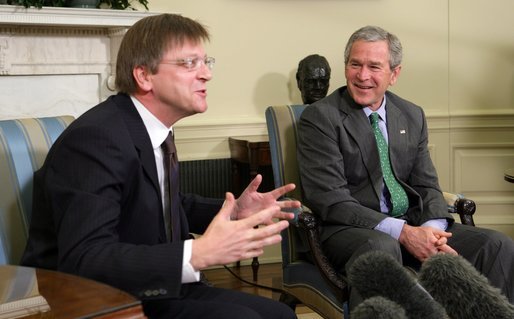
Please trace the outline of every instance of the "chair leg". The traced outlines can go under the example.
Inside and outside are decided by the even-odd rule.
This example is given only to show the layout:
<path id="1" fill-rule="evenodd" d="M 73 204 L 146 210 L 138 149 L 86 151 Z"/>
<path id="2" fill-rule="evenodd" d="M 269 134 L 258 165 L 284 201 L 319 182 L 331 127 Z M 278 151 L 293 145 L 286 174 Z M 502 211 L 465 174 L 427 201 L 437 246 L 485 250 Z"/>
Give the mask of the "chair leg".
<path id="1" fill-rule="evenodd" d="M 279 298 L 279 301 L 286 304 L 287 305 L 294 311 L 296 310 L 296 305 L 300 303 L 298 299 L 291 295 L 285 292 L 282 292 Z"/>

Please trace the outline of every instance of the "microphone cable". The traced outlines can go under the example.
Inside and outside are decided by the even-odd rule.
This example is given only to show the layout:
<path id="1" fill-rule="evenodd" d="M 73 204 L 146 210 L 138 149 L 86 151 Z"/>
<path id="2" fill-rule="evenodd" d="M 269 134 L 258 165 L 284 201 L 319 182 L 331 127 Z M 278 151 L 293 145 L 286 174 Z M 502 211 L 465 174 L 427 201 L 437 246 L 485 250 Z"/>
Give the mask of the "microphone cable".
<path id="1" fill-rule="evenodd" d="M 237 274 L 231 269 L 228 266 L 224 265 L 223 265 L 225 269 L 237 279 L 241 281 L 242 282 L 255 287 L 264 289 L 269 290 L 280 293 L 284 293 L 286 294 L 288 293 L 279 288 L 272 287 L 264 285 L 259 284 L 254 282 L 251 282 L 243 278 Z"/>

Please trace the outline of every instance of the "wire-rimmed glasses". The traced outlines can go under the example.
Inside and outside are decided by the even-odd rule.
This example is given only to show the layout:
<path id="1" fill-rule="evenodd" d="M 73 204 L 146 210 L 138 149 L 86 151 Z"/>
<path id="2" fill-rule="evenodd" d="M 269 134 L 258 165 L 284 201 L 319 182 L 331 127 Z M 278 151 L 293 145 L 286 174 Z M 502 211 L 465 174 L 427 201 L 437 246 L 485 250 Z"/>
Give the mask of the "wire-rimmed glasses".
<path id="1" fill-rule="evenodd" d="M 196 70 L 199 68 L 202 63 L 206 65 L 211 71 L 215 64 L 215 58 L 206 56 L 204 57 L 188 57 L 186 58 L 173 60 L 165 61 L 160 62 L 160 64 L 167 64 L 178 65 L 182 66 L 191 71 Z"/>

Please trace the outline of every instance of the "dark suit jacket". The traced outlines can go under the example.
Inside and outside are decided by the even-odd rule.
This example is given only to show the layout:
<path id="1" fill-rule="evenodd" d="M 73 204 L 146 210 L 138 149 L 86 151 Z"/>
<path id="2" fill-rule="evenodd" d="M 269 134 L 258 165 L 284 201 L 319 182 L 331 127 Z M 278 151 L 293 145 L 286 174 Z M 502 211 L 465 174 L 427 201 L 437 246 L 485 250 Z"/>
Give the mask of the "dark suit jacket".
<path id="1" fill-rule="evenodd" d="M 62 134 L 52 147 L 42 168 L 34 174 L 33 212 L 26 250 L 22 259 L 23 265 L 53 269 L 88 277 L 120 288 L 142 298 L 178 297 L 181 285 L 183 242 L 166 243 L 161 196 L 158 180 L 154 155 L 147 129 L 128 95 L 118 94 L 93 108 L 74 121 Z M 187 235 L 188 231 L 202 233 L 220 208 L 222 201 L 181 194 L 182 204 L 182 222 L 182 233 Z"/>
<path id="2" fill-rule="evenodd" d="M 369 120 L 360 106 L 353 101 L 345 87 L 341 87 L 330 95 L 306 108 L 301 117 L 298 129 L 298 157 L 302 188 L 308 206 L 321 216 L 323 221 L 322 236 L 323 241 L 335 232 L 346 227 L 358 227 L 372 229 L 388 215 L 380 213 L 380 199 L 382 179 L 378 150 Z M 424 113 L 422 109 L 390 92 L 386 92 L 387 125 L 389 140 L 389 151 L 394 174 L 408 193 L 410 207 L 406 215 L 410 225 L 420 225 L 430 219 L 445 218 L 451 223 L 454 219 L 447 211 L 447 207 L 439 187 L 437 175 L 427 147 L 428 140 L 427 125 Z"/>

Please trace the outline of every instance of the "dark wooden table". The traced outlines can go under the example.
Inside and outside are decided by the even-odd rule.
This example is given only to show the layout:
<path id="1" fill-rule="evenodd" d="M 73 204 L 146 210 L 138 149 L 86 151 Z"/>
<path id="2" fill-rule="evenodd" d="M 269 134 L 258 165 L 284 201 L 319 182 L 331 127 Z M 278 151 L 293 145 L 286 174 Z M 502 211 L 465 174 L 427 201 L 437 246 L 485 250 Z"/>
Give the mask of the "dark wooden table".
<path id="1" fill-rule="evenodd" d="M 264 135 L 262 136 L 249 136 L 229 137 L 229 147 L 232 161 L 233 191 L 236 196 L 240 195 L 250 181 L 258 174 L 263 175 L 263 181 L 259 190 L 262 192 L 273 189 L 273 177 L 271 169 L 271 159 L 268 136 Z M 252 259 L 253 280 L 257 282 L 258 276 L 259 262 L 257 257 Z"/>
<path id="2" fill-rule="evenodd" d="M 37 283 L 40 294 L 46 299 L 50 307 L 50 311 L 41 313 L 37 313 L 23 318 L 53 318 L 57 319 L 74 318 L 102 318 L 141 319 L 146 318 L 143 311 L 140 301 L 128 293 L 99 282 L 65 273 L 47 270 L 8 265 L 2 265 L 2 274 L 8 274 L 12 277 L 2 281 L 0 285 L 7 285 L 17 280 L 23 281 L 27 278 L 16 278 L 22 275 L 26 277 L 28 271 L 23 271 L 33 269 L 37 279 Z"/>

